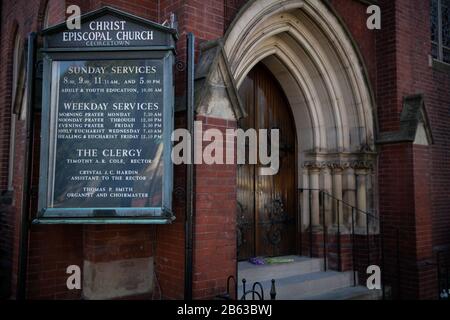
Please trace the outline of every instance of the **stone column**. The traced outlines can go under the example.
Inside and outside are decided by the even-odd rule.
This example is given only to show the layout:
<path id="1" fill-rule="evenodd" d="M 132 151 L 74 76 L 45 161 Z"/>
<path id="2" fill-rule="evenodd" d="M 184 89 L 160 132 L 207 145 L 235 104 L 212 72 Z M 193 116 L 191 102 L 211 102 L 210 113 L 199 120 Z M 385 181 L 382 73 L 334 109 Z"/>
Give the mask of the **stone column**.
<path id="1" fill-rule="evenodd" d="M 364 168 L 360 168 L 356 170 L 357 196 L 357 208 L 363 212 L 367 212 L 367 180 L 368 170 Z M 362 213 L 358 213 L 357 218 L 357 226 L 360 228 L 366 227 L 366 215 Z"/>
<path id="2" fill-rule="evenodd" d="M 303 169 L 303 188 L 302 219 L 302 230 L 304 230 L 308 228 L 310 224 L 309 207 L 309 177 L 309 170 L 306 166 Z"/>
<path id="3" fill-rule="evenodd" d="M 324 167 L 322 171 L 323 181 L 323 189 L 327 194 L 332 195 L 333 189 L 332 185 L 333 185 L 332 181 L 332 177 L 331 170 L 327 165 L 326 167 Z M 332 199 L 330 196 L 326 195 L 324 197 L 324 202 L 323 204 L 325 212 L 325 222 L 326 226 L 330 226 L 333 222 L 332 211 Z"/>
<path id="4" fill-rule="evenodd" d="M 341 200 L 342 200 L 342 175 L 343 171 L 341 167 L 336 165 L 333 169 L 333 195 L 336 199 Z M 343 215 L 342 204 L 340 201 L 338 206 L 337 201 L 333 199 L 334 224 L 338 225 L 337 224 L 338 221 L 337 216 L 339 211 L 339 223 L 342 224 L 343 222 Z"/>
<path id="5" fill-rule="evenodd" d="M 312 223 L 311 223 L 313 228 L 317 228 L 320 227 L 320 211 L 319 194 L 319 190 L 320 186 L 319 183 L 319 179 L 320 169 L 317 167 L 312 167 L 310 170 L 310 188 L 314 190 L 310 191 L 312 192 L 311 199 L 311 215 Z"/>
<path id="6" fill-rule="evenodd" d="M 344 217 L 346 225 L 351 227 L 352 223 L 352 210 L 351 206 L 356 208 L 356 181 L 355 172 L 352 167 L 348 167 L 345 171 L 344 180 L 344 202 L 349 205 L 344 205 Z M 356 212 L 355 213 L 354 219 L 358 218 Z M 356 226 L 356 221 L 354 221 L 354 222 Z"/>

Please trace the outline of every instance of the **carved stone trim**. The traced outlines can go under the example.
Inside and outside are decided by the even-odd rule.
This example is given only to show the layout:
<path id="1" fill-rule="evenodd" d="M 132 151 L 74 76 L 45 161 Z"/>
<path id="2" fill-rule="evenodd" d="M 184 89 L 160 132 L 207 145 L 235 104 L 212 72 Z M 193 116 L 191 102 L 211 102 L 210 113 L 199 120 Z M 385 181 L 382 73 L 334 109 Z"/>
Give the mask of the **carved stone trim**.
<path id="1" fill-rule="evenodd" d="M 349 161 L 304 161 L 303 168 L 311 170 L 322 170 L 327 168 L 330 169 L 341 169 L 343 170 L 351 168 L 354 169 L 365 169 L 370 170 L 374 168 L 374 162 L 366 160 L 353 160 Z"/>

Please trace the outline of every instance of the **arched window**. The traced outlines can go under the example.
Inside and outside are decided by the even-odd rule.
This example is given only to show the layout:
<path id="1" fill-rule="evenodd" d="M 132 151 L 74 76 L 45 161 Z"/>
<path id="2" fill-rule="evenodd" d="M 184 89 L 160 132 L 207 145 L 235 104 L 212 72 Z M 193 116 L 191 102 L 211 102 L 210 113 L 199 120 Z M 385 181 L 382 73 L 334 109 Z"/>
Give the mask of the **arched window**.
<path id="1" fill-rule="evenodd" d="M 13 113 L 17 115 L 21 119 L 19 120 L 24 120 L 25 114 L 26 96 L 25 98 L 26 70 L 26 55 L 21 37 L 17 34 L 15 41 L 13 57 L 13 74 L 12 101 Z"/>
<path id="2" fill-rule="evenodd" d="M 23 53 L 22 40 L 18 32 L 17 34 L 14 43 L 12 62 L 12 98 L 10 134 L 9 161 L 8 184 L 8 189 L 12 191 L 13 185 L 13 170 L 14 164 L 15 142 L 15 138 L 17 115 L 19 113 L 22 106 L 23 95 L 23 91 L 22 91 L 24 79 L 21 81 L 22 76 L 21 75 L 25 76 L 23 61 Z"/>
<path id="3" fill-rule="evenodd" d="M 49 18 L 50 6 L 48 2 L 45 8 L 44 18 L 43 23 L 43 27 L 44 29 L 50 26 L 49 20 L 50 20 Z"/>
<path id="4" fill-rule="evenodd" d="M 431 0 L 431 32 L 432 50 L 432 54 L 433 58 L 446 63 L 450 63 L 450 0 Z"/>
<path id="5" fill-rule="evenodd" d="M 13 111 L 15 111 L 18 100 L 20 97 L 20 73 L 22 67 L 21 63 L 23 52 L 21 36 L 18 33 L 14 42 L 13 60 L 13 64 L 12 87 L 12 99 Z"/>

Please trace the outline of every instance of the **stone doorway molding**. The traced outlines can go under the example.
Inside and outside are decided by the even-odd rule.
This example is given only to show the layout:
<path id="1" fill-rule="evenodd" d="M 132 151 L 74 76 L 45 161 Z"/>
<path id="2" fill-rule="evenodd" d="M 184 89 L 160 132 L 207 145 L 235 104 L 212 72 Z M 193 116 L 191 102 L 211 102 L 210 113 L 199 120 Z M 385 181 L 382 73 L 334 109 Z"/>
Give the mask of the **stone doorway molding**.
<path id="1" fill-rule="evenodd" d="M 375 211 L 374 197 L 376 181 L 374 177 L 376 166 L 375 137 L 376 129 L 376 105 L 365 66 L 360 53 L 345 26 L 329 4 L 321 0 L 254 0 L 248 2 L 241 10 L 224 37 L 224 49 L 228 62 L 230 71 L 238 88 L 252 68 L 259 62 L 264 63 L 279 81 L 291 105 L 296 126 L 298 145 L 298 185 L 306 189 L 320 188 L 329 190 L 334 196 L 346 200 L 355 205 L 362 205 L 361 210 Z M 313 223 L 319 223 L 318 203 L 313 202 Z M 318 165 L 322 163 L 341 163 L 343 160 L 347 165 Z M 303 196 L 305 200 L 310 196 L 304 191 Z M 306 205 L 309 201 L 302 201 Z"/>

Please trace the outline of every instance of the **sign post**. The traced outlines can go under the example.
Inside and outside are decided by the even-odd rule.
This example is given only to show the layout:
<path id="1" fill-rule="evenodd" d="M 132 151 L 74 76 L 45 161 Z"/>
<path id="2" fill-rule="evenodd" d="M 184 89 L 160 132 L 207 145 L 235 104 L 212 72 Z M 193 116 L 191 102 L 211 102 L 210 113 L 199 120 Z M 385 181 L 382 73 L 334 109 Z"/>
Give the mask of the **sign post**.
<path id="1" fill-rule="evenodd" d="M 69 30 L 62 24 L 44 30 L 44 75 L 39 204 L 39 211 L 34 223 L 109 223 L 158 224 L 170 223 L 174 218 L 171 211 L 173 170 L 171 158 L 174 107 L 173 76 L 174 51 L 177 34 L 175 30 L 108 7 L 81 16 L 81 29 Z"/>

